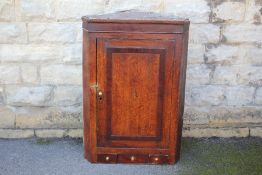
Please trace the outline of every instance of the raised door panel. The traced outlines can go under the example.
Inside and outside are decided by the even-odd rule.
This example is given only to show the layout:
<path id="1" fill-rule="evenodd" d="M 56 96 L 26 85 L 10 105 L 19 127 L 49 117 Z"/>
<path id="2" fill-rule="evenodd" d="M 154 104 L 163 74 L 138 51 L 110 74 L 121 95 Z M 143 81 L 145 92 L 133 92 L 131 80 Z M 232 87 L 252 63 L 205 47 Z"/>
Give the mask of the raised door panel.
<path id="1" fill-rule="evenodd" d="M 112 119 L 108 125 L 108 130 L 107 134 L 110 139 L 121 140 L 127 139 L 130 140 L 156 140 L 160 139 L 162 124 L 163 93 L 160 91 L 163 91 L 164 79 L 164 71 L 159 71 L 164 69 L 164 49 L 153 49 L 121 48 L 109 48 L 107 51 L 108 64 L 107 85 L 108 89 L 107 100 L 108 107 L 107 112 L 108 117 Z"/>
<path id="2" fill-rule="evenodd" d="M 110 39 L 98 39 L 97 62 L 97 74 L 98 92 L 102 92 L 102 96 L 98 96 L 97 103 L 98 108 L 97 112 L 98 132 L 98 146 L 105 147 L 143 147 L 164 148 L 168 148 L 169 133 L 168 135 L 170 114 L 168 109 L 171 105 L 171 91 L 172 69 L 173 63 L 175 42 L 172 40 L 157 40 L 153 42 L 149 40 L 132 40 Z"/>

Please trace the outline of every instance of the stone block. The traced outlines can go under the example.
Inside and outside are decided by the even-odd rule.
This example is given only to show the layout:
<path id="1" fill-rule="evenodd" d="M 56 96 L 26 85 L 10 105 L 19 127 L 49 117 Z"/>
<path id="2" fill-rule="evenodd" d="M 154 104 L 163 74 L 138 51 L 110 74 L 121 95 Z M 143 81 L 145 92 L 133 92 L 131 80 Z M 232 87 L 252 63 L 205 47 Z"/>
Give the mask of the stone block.
<path id="1" fill-rule="evenodd" d="M 226 89 L 226 93 L 227 105 L 239 106 L 248 105 L 252 103 L 253 101 L 253 97 L 255 92 L 255 88 L 254 87 L 244 86 L 234 86 L 230 87 L 227 87 Z"/>
<path id="2" fill-rule="evenodd" d="M 21 66 L 21 73 L 22 81 L 25 83 L 36 83 L 38 79 L 37 71 L 37 67 L 35 65 L 29 64 L 24 64 L 22 65 Z"/>
<path id="3" fill-rule="evenodd" d="M 242 66 L 241 70 L 239 72 L 238 76 L 238 80 L 239 84 L 244 84 L 254 86 L 262 86 L 262 66 L 251 66 L 245 65 L 247 66 Z"/>
<path id="4" fill-rule="evenodd" d="M 212 84 L 218 84 L 237 85 L 244 85 L 257 86 L 261 86 L 262 84 L 262 67 L 260 66 L 239 65 L 233 65 L 231 66 L 217 66 L 215 70 L 212 78 L 211 81 Z"/>
<path id="5" fill-rule="evenodd" d="M 64 46 L 63 49 L 62 61 L 65 63 L 76 64 L 82 64 L 82 44 L 74 44 L 72 45 Z"/>
<path id="6" fill-rule="evenodd" d="M 16 84 L 21 82 L 20 75 L 20 70 L 18 66 L 12 65 L 7 65 L 1 64 L 0 67 L 0 84 Z"/>
<path id="7" fill-rule="evenodd" d="M 209 6 L 207 1 L 203 0 L 193 0 L 195 1 L 187 0 L 165 0 L 164 3 L 164 12 L 173 14 L 176 16 L 177 16 L 185 18 L 189 18 L 192 23 L 208 23 L 209 19 L 209 16 L 211 11 L 210 6 Z"/>
<path id="8" fill-rule="evenodd" d="M 207 43 L 218 43 L 220 39 L 220 28 L 218 25 L 210 24 L 191 24 L 190 26 L 189 39 L 189 43 L 195 43 L 193 44 L 200 43 L 200 44 Z"/>
<path id="9" fill-rule="evenodd" d="M 74 138 L 82 138 L 83 136 L 83 129 L 69 129 L 67 133 L 67 136 Z"/>
<path id="10" fill-rule="evenodd" d="M 191 104 L 197 106 L 211 106 L 225 104 L 225 89 L 223 86 L 207 85 L 205 86 L 200 86 L 191 88 Z"/>
<path id="11" fill-rule="evenodd" d="M 0 138 L 11 139 L 25 138 L 29 138 L 34 137 L 34 130 L 28 129 L 24 130 L 20 130 L 6 129 L 0 129 Z"/>
<path id="12" fill-rule="evenodd" d="M 82 103 L 82 87 L 80 86 L 59 86 L 54 89 L 54 98 L 53 100 L 55 105 L 62 106 L 78 105 Z"/>
<path id="13" fill-rule="evenodd" d="M 231 45 L 223 44 L 218 44 L 220 45 L 214 44 L 207 44 L 206 48 L 206 52 L 204 56 L 206 61 L 206 63 L 210 64 L 225 65 L 251 65 L 249 64 L 256 65 L 262 65 L 262 61 L 258 58 L 262 57 L 262 49 L 258 46 L 260 45 L 247 44 L 241 43 L 241 45 L 235 45 L 229 44 Z"/>
<path id="14" fill-rule="evenodd" d="M 243 20 L 244 19 L 245 11 L 245 3 L 243 2 L 223 2 L 223 3 L 217 6 L 213 9 L 213 21 L 218 22 L 230 21 L 231 22 L 238 22 Z"/>
<path id="15" fill-rule="evenodd" d="M 46 106 L 50 101 L 52 93 L 52 90 L 53 88 L 49 86 L 7 86 L 6 89 L 7 104 L 17 106 Z"/>
<path id="16" fill-rule="evenodd" d="M 240 51 L 239 53 L 239 47 L 235 46 L 225 45 L 221 45 L 215 46 L 217 45 L 209 45 L 206 50 L 205 57 L 207 63 L 218 63 L 223 64 L 223 65 L 232 63 L 236 62 L 235 60 L 239 58 Z"/>
<path id="17" fill-rule="evenodd" d="M 65 51 L 67 47 L 65 46 L 57 45 L 37 44 L 22 45 L 12 44 L 5 44 L 0 46 L 0 60 L 3 62 L 9 62 L 16 63 L 14 62 L 25 63 L 32 63 L 32 62 L 36 63 L 61 62 L 62 58 L 66 56 L 63 55 L 66 54 Z"/>
<path id="18" fill-rule="evenodd" d="M 15 18 L 13 17 L 15 16 L 14 13 L 15 13 L 14 8 L 14 0 L 2 0 L 0 3 L 0 21 L 10 21 Z"/>
<path id="19" fill-rule="evenodd" d="M 250 1 L 246 1 L 245 19 L 245 23 L 261 24 L 262 20 L 262 1 L 260 0 L 248 0 Z"/>
<path id="20" fill-rule="evenodd" d="M 262 48 L 260 47 L 249 47 L 247 50 L 246 58 L 249 60 L 252 65 L 258 65 L 262 66 Z"/>
<path id="21" fill-rule="evenodd" d="M 0 34 L 1 32 L 0 39 L 0 44 L 12 43 L 23 43 L 21 44 L 27 43 L 27 39 L 26 24 L 24 23 L 0 23 Z"/>
<path id="22" fill-rule="evenodd" d="M 256 127 L 254 128 L 250 128 L 250 136 L 257 137 L 262 137 L 262 128 L 260 127 Z"/>
<path id="23" fill-rule="evenodd" d="M 80 85 L 82 82 L 82 67 L 79 65 L 65 65 L 59 64 L 61 65 L 48 65 L 42 66 L 40 70 L 41 82 L 45 84 L 67 84 Z"/>
<path id="24" fill-rule="evenodd" d="M 15 126 L 15 111 L 14 113 L 11 109 L 4 106 L 0 106 L 0 128 L 14 128 Z"/>
<path id="25" fill-rule="evenodd" d="M 77 42 L 77 39 L 79 31 L 81 31 L 80 25 L 77 23 L 29 23 L 28 25 L 29 41 L 32 43 L 73 43 Z"/>
<path id="26" fill-rule="evenodd" d="M 42 1 L 34 0 L 18 0 L 20 1 L 16 1 L 16 7 L 17 17 L 19 20 L 26 21 L 30 21 L 28 22 L 35 21 L 46 21 L 55 20 L 56 15 L 55 12 L 55 1 L 53 0 L 40 0 Z"/>
<path id="27" fill-rule="evenodd" d="M 227 85 L 237 85 L 239 73 L 241 70 L 242 66 L 217 66 L 215 69 L 214 73 L 212 77 L 211 82 L 212 84 Z"/>
<path id="28" fill-rule="evenodd" d="M 57 19 L 60 21 L 69 21 L 67 20 L 74 21 L 80 21 L 82 16 L 87 15 L 99 14 L 103 13 L 105 4 L 105 1 L 103 0 L 98 0 L 94 1 L 90 0 L 56 0 L 57 6 L 56 11 L 57 15 Z"/>
<path id="29" fill-rule="evenodd" d="M 251 125 L 257 124 L 258 123 L 262 123 L 262 117 L 261 119 L 262 113 L 262 109 L 258 106 L 249 106 L 245 105 L 247 106 L 219 106 L 206 109 L 206 115 L 208 115 L 209 121 L 208 126 L 211 127 L 245 127 Z"/>
<path id="30" fill-rule="evenodd" d="M 3 87 L 0 87 L 0 105 L 3 105 L 5 101 L 4 98 L 4 91 Z"/>
<path id="31" fill-rule="evenodd" d="M 36 137 L 45 138 L 61 138 L 66 136 L 66 130 L 58 129 L 45 129 L 43 130 L 35 130 L 35 133 Z"/>
<path id="32" fill-rule="evenodd" d="M 208 111 L 209 107 L 205 106 L 204 107 L 198 106 L 192 106 L 186 105 L 188 106 L 185 106 L 183 118 L 183 124 L 184 126 L 191 125 L 207 125 L 209 122 L 209 115 Z"/>
<path id="33" fill-rule="evenodd" d="M 151 11 L 159 13 L 163 12 L 164 5 L 164 1 L 160 0 L 142 0 L 141 7 L 138 7 L 139 10 L 146 11 Z"/>
<path id="34" fill-rule="evenodd" d="M 105 6 L 104 13 L 111 13 L 119 11 L 123 11 L 128 10 L 137 9 L 141 8 L 142 2 L 142 0 L 123 1 L 121 0 L 111 0 L 107 2 L 106 1 Z"/>
<path id="35" fill-rule="evenodd" d="M 201 126 L 202 128 L 217 127 L 221 128 L 232 127 L 244 127 L 252 125 L 256 125 L 258 123 L 262 123 L 262 117 L 261 119 L 262 112 L 261 108 L 258 106 L 229 106 L 223 105 L 225 106 L 213 106 L 209 107 L 205 106 L 186 106 L 185 109 L 185 113 L 183 117 L 184 119 L 184 126 L 187 127 L 197 127 Z"/>
<path id="36" fill-rule="evenodd" d="M 75 25 L 77 32 L 76 40 L 76 44 L 82 44 L 83 40 L 83 36 L 82 23 L 80 22 L 78 23 L 75 24 Z"/>
<path id="37" fill-rule="evenodd" d="M 188 63 L 191 64 L 203 64 L 204 62 L 204 56 L 205 50 L 205 46 L 200 44 L 189 44 L 188 49 Z"/>
<path id="38" fill-rule="evenodd" d="M 258 43 L 262 43 L 262 34 L 261 36 L 262 31 L 262 27 L 261 25 L 243 24 L 230 24 L 232 25 L 227 25 L 224 30 L 223 37 L 224 35 L 224 40 L 229 43 L 246 43 L 244 42 L 250 43 L 254 42 Z"/>
<path id="39" fill-rule="evenodd" d="M 187 84 L 208 84 L 210 80 L 210 76 L 211 70 L 207 65 L 203 64 L 192 64 L 187 66 Z"/>
<path id="40" fill-rule="evenodd" d="M 249 136 L 249 129 L 247 128 L 196 128 L 192 129 L 183 130 L 183 137 L 194 137 L 198 138 L 205 137 L 226 137 L 224 138 L 233 137 L 245 137 Z"/>
<path id="41" fill-rule="evenodd" d="M 262 87 L 260 87 L 256 90 L 255 99 L 255 104 L 262 105 Z"/>
<path id="42" fill-rule="evenodd" d="M 262 111 L 261 107 L 257 106 L 228 106 L 224 105 L 222 106 L 186 106 L 185 110 L 184 119 L 184 126 L 187 127 L 197 127 L 201 126 L 202 128 L 217 127 L 221 128 L 232 127 L 232 128 L 239 127 L 244 127 L 252 125 L 256 125 L 258 123 L 262 123 Z"/>
<path id="43" fill-rule="evenodd" d="M 54 107 L 46 108 L 34 108 L 30 107 L 28 108 L 24 108 L 16 112 L 16 127 L 19 128 L 41 128 L 46 129 L 44 128 L 57 129 L 82 128 L 82 108 L 78 107 L 72 107 L 58 108 Z"/>
<path id="44" fill-rule="evenodd" d="M 191 103 L 190 90 L 192 86 L 195 86 L 192 84 L 187 83 L 189 84 L 187 84 L 186 82 L 185 93 L 185 100 L 184 98 L 185 102 L 185 106 L 192 104 Z"/>

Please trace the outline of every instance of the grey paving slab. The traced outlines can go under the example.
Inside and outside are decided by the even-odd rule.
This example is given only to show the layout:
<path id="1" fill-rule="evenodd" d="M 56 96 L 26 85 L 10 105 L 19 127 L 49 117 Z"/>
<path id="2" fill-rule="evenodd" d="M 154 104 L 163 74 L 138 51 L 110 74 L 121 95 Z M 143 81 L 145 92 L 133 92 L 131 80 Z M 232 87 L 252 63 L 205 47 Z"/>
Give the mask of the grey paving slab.
<path id="1" fill-rule="evenodd" d="M 182 154 L 181 161 L 175 165 L 165 165 L 161 166 L 149 165 L 128 165 L 120 164 L 116 165 L 98 164 L 91 164 L 83 158 L 83 148 L 81 140 L 71 139 L 53 140 L 37 139 L 15 140 L 0 140 L 0 175 L 86 175 L 171 175 L 175 174 L 180 175 L 210 175 L 232 175 L 262 175 L 262 139 L 256 138 L 234 139 L 221 139 L 217 138 L 205 139 L 193 139 L 187 138 L 182 140 Z"/>

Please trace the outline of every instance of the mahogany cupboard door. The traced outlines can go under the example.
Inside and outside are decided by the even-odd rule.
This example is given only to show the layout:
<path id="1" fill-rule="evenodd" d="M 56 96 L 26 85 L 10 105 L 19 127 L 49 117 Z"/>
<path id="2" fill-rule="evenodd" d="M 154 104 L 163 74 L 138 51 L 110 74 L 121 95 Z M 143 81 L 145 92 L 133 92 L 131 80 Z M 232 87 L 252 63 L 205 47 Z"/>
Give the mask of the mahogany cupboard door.
<path id="1" fill-rule="evenodd" d="M 97 129 L 97 147 L 128 148 L 159 148 L 168 149 L 169 143 L 169 133 L 172 107 L 171 103 L 172 99 L 172 75 L 175 57 L 175 48 L 176 44 L 175 40 L 158 40 L 136 39 L 98 38 L 97 41 Z"/>

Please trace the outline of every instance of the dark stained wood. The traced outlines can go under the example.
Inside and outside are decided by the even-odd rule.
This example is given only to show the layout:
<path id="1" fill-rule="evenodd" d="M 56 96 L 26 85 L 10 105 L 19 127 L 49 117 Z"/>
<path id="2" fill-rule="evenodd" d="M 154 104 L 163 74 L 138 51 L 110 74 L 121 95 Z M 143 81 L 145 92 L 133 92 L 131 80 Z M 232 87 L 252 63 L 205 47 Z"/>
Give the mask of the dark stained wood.
<path id="1" fill-rule="evenodd" d="M 187 31 L 183 36 L 183 40 L 182 57 L 181 70 L 180 77 L 179 88 L 180 95 L 179 100 L 179 110 L 178 117 L 179 115 L 178 122 L 178 129 L 176 151 L 176 160 L 179 160 L 180 156 L 181 142 L 182 131 L 183 123 L 184 105 L 185 93 L 186 73 L 187 63 L 187 58 L 188 42 L 187 44 L 189 34 Z"/>
<path id="2" fill-rule="evenodd" d="M 84 142 L 85 156 L 90 162 L 111 163 L 137 163 L 160 164 L 173 164 L 179 159 L 182 124 L 182 118 L 184 106 L 184 96 L 188 33 L 189 21 L 181 19 L 149 13 L 135 12 L 123 12 L 116 14 L 86 17 L 83 17 L 83 59 L 84 131 Z"/>
<path id="3" fill-rule="evenodd" d="M 149 162 L 147 163 L 154 164 L 168 164 L 169 160 L 169 157 L 166 155 L 150 155 L 149 158 Z"/>
<path id="4" fill-rule="evenodd" d="M 104 163 L 116 163 L 117 161 L 117 155 L 115 154 L 98 154 L 97 157 L 97 162 Z"/>
<path id="5" fill-rule="evenodd" d="M 107 132 L 107 138 L 114 140 L 160 140 L 161 138 L 163 98 L 164 73 L 165 49 L 152 49 L 132 47 L 128 48 L 128 47 L 112 48 L 107 48 L 107 80 L 107 101 L 107 116 L 110 120 L 107 124 L 108 131 Z"/>
<path id="6" fill-rule="evenodd" d="M 88 32 L 91 33 L 95 32 L 96 33 L 111 33 L 120 32 L 120 33 L 124 32 L 135 33 L 156 33 L 167 34 L 171 33 L 176 34 L 183 33 L 184 31 L 184 27 L 180 25 L 173 25 L 153 24 L 142 24 L 136 25 L 128 23 L 88 23 L 83 25 L 84 28 L 88 28 Z"/>
<path id="7" fill-rule="evenodd" d="M 85 30 L 83 33 L 83 112 L 85 117 L 83 119 L 84 131 L 83 142 L 84 140 L 85 158 L 87 159 L 91 162 L 96 162 L 96 132 L 94 132 L 96 129 L 96 88 L 97 84 L 96 79 L 96 59 L 89 59 L 92 58 L 96 58 L 96 46 L 93 44 L 95 41 L 97 39 L 89 35 Z"/>
<path id="8" fill-rule="evenodd" d="M 119 154 L 117 160 L 118 163 L 148 163 L 148 155 L 138 154 Z"/>
<path id="9" fill-rule="evenodd" d="M 176 158 L 177 154 L 177 150 L 180 149 L 177 147 L 180 140 L 179 141 L 180 136 L 178 135 L 179 133 L 179 126 L 180 118 L 183 117 L 178 114 L 180 114 L 180 110 L 179 105 L 181 100 L 180 97 L 180 92 L 181 94 L 180 87 L 180 76 L 182 72 L 181 67 L 182 61 L 181 63 L 182 57 L 182 52 L 183 46 L 182 39 L 183 35 L 179 35 L 177 39 L 178 43 L 176 46 L 177 51 L 175 57 L 175 62 L 173 70 L 173 74 L 172 93 L 171 92 L 172 100 L 172 104 L 171 115 L 172 117 L 170 123 L 170 129 L 171 127 L 170 136 L 170 159 L 170 163 L 174 163 L 178 160 Z"/>
<path id="10" fill-rule="evenodd" d="M 139 148 L 139 149 L 131 147 L 118 148 L 110 147 L 97 147 L 97 153 L 102 154 L 108 153 L 117 154 L 126 154 L 130 153 L 137 154 L 164 154 L 164 155 L 169 153 L 169 149 L 168 148 L 164 149 L 158 148 L 159 149 L 153 148 Z"/>

